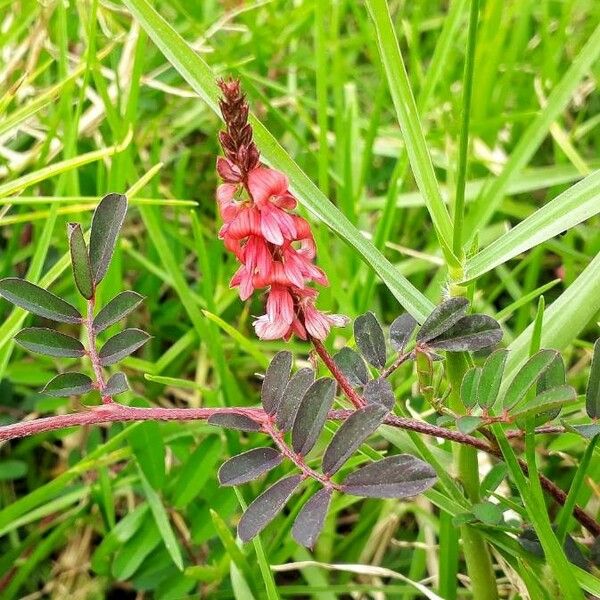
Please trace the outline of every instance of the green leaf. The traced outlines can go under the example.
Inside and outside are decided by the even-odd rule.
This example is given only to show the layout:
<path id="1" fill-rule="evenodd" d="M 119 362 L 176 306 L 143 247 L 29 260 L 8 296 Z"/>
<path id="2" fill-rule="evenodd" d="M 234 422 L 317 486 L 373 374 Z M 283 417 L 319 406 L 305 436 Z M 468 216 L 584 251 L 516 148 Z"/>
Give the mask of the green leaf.
<path id="1" fill-rule="evenodd" d="M 426 343 L 430 340 L 440 335 L 451 327 L 465 315 L 468 307 L 468 299 L 461 297 L 454 297 L 445 301 L 434 309 L 425 321 L 417 334 L 416 339 L 417 343 Z"/>
<path id="2" fill-rule="evenodd" d="M 545 349 L 539 351 L 530 358 L 514 377 L 507 389 L 503 399 L 503 409 L 510 410 L 516 406 L 526 395 L 542 374 L 550 365 L 559 354 L 554 350 Z"/>
<path id="3" fill-rule="evenodd" d="M 480 521 L 488 525 L 499 525 L 503 520 L 503 512 L 499 505 L 489 502 L 481 502 L 473 505 L 471 508 L 473 515 Z"/>
<path id="4" fill-rule="evenodd" d="M 456 422 L 457 429 L 462 433 L 469 434 L 477 429 L 481 425 L 482 421 L 482 417 L 466 415 L 458 418 Z"/>
<path id="5" fill-rule="evenodd" d="M 300 404 L 292 428 L 292 443 L 294 451 L 299 454 L 306 455 L 314 446 L 324 426 L 335 396 L 336 384 L 334 380 L 326 376 L 317 380 L 309 387 Z"/>
<path id="6" fill-rule="evenodd" d="M 386 358 L 386 349 L 384 333 L 377 319 L 373 313 L 367 312 L 356 319 L 354 323 L 354 335 L 357 346 L 363 356 L 370 364 L 376 368 L 381 369 L 385 366 Z"/>
<path id="7" fill-rule="evenodd" d="M 571 187 L 518 224 L 467 261 L 463 280 L 470 280 L 478 277 L 524 252 L 569 229 L 600 212 L 600 203 L 598 199 L 598 188 L 600 184 L 600 171 L 597 171 Z"/>
<path id="8" fill-rule="evenodd" d="M 100 364 L 103 366 L 111 365 L 130 355 L 147 342 L 152 337 L 141 329 L 129 328 L 117 334 L 109 339 L 104 345 L 99 352 Z"/>
<path id="9" fill-rule="evenodd" d="M 223 450 L 222 441 L 218 435 L 209 435 L 203 439 L 185 461 L 177 477 L 175 484 L 170 488 L 173 505 L 179 509 L 183 509 L 200 496 L 207 487 L 207 483 L 213 480 L 217 462 L 221 459 Z"/>
<path id="10" fill-rule="evenodd" d="M 511 181 L 527 164 L 546 137 L 551 126 L 564 111 L 571 100 L 572 95 L 579 86 L 582 79 L 600 54 L 600 25 L 597 25 L 588 38 L 584 46 L 576 57 L 570 61 L 570 67 L 554 87 L 543 110 L 538 111 L 537 115 L 522 133 L 516 146 L 512 151 L 508 160 L 499 175 L 493 179 L 480 196 L 473 210 L 468 215 L 467 231 L 473 236 L 476 232 L 485 226 L 498 207 L 502 200 L 508 185 Z"/>
<path id="11" fill-rule="evenodd" d="M 32 327 L 23 329 L 15 335 L 15 341 L 24 348 L 30 351 L 50 356 L 76 358 L 84 356 L 85 350 L 80 341 L 72 337 L 50 329 L 44 328 Z"/>
<path id="12" fill-rule="evenodd" d="M 549 389 L 539 394 L 533 399 L 520 405 L 518 409 L 511 411 L 511 416 L 515 419 L 520 419 L 540 414 L 560 408 L 566 404 L 575 401 L 577 397 L 576 391 L 570 385 L 564 385 L 559 387 Z"/>
<path id="13" fill-rule="evenodd" d="M 283 456 L 278 450 L 268 447 L 254 448 L 231 458 L 222 465 L 218 472 L 219 483 L 223 486 L 235 486 L 250 482 L 277 466 L 282 462 Z"/>
<path id="14" fill-rule="evenodd" d="M 268 414 L 275 414 L 279 405 L 290 376 L 292 361 L 292 354 L 288 351 L 281 351 L 274 356 L 266 371 L 261 390 L 261 401 L 265 409 Z"/>
<path id="15" fill-rule="evenodd" d="M 600 418 L 600 339 L 595 341 L 593 354 L 586 391 L 586 409 L 587 413 L 590 418 Z"/>
<path id="16" fill-rule="evenodd" d="M 347 243 L 355 249 L 376 272 L 402 306 L 420 322 L 433 308 L 432 303 L 404 277 L 398 271 L 350 222 L 328 199 L 314 184 L 283 149 L 276 138 L 251 114 L 249 119 L 254 132 L 254 139 L 267 162 L 288 175 L 291 190 L 301 203 Z M 204 61 L 158 13 L 146 0 L 124 0 L 127 6 L 157 46 L 173 66 L 216 114 L 220 115 L 218 103 L 219 91 L 216 85 L 216 76 Z"/>
<path id="17" fill-rule="evenodd" d="M 181 572 L 183 569 L 183 560 L 180 549 L 173 531 L 169 522 L 168 515 L 163 505 L 159 496 L 151 486 L 142 472 L 140 471 L 140 477 L 145 494 L 153 516 L 165 546 L 175 565 Z"/>
<path id="18" fill-rule="evenodd" d="M 478 367 L 468 369 L 464 376 L 461 384 L 460 397 L 465 408 L 471 409 L 477 404 L 478 398 L 479 381 L 482 374 L 482 369 Z"/>
<path id="19" fill-rule="evenodd" d="M 28 469 L 28 465 L 25 461 L 8 459 L 0 461 L 0 481 L 9 481 L 22 478 L 27 474 Z"/>
<path id="20" fill-rule="evenodd" d="M 366 365 L 361 355 L 350 348 L 344 347 L 339 352 L 334 355 L 333 360 L 352 386 L 361 386 L 368 382 L 369 376 Z"/>
<path id="21" fill-rule="evenodd" d="M 93 326 L 96 333 L 100 333 L 126 316 L 134 310 L 145 298 L 138 293 L 131 291 L 125 291 L 120 293 L 101 309 L 94 319 Z"/>
<path id="22" fill-rule="evenodd" d="M 323 457 L 322 464 L 323 473 L 330 476 L 337 472 L 367 438 L 376 431 L 390 410 L 380 404 L 371 404 L 352 413 L 342 424 L 335 433 L 328 446 Z"/>
<path id="23" fill-rule="evenodd" d="M 309 368 L 302 368 L 297 371 L 289 380 L 286 386 L 276 414 L 276 425 L 282 431 L 287 431 L 292 428 L 299 406 L 306 392 L 313 383 L 315 379 L 315 374 L 313 370 Z"/>
<path id="24" fill-rule="evenodd" d="M 238 535 L 243 542 L 249 541 L 261 532 L 277 515 L 283 508 L 296 489 L 302 481 L 302 475 L 294 475 L 282 479 L 275 483 L 253 501 L 248 507 L 240 519 L 238 526 Z"/>
<path id="25" fill-rule="evenodd" d="M 138 464 L 145 477 L 149 483 L 154 489 L 159 490 L 164 486 L 166 479 L 165 463 L 166 451 L 159 424 L 154 421 L 144 421 L 136 428 L 129 433 L 128 440 Z"/>
<path id="26" fill-rule="evenodd" d="M 541 347 L 563 349 L 574 339 L 578 336 L 600 309 L 600 253 L 598 253 L 579 275 L 560 296 L 544 312 L 541 341 Z M 533 323 L 509 345 L 510 354 L 507 363 L 507 375 L 512 376 L 516 371 L 528 358 L 531 338 L 533 330 Z"/>
<path id="27" fill-rule="evenodd" d="M 343 483 L 342 488 L 346 493 L 357 496 L 379 498 L 403 498 L 415 496 L 422 493 L 435 484 L 436 480 L 436 473 L 430 465 L 419 459 L 406 454 L 399 454 L 370 463 L 349 475 Z"/>
<path id="28" fill-rule="evenodd" d="M 480 350 L 495 345 L 502 339 L 503 335 L 502 329 L 496 320 L 487 315 L 476 314 L 466 316 L 462 318 L 451 327 L 438 336 L 428 341 L 428 345 L 436 349 L 456 352 L 473 351 Z"/>
<path id="29" fill-rule="evenodd" d="M 30 282 L 17 278 L 5 278 L 0 281 L 0 295 L 13 304 L 38 316 L 59 322 L 76 324 L 81 322 L 81 316 L 78 310 L 73 306 L 50 292 Z"/>
<path id="30" fill-rule="evenodd" d="M 91 299 L 94 294 L 94 285 L 92 279 L 91 266 L 87 248 L 83 233 L 80 225 L 76 223 L 68 223 L 68 236 L 72 268 L 75 281 L 77 287 L 82 296 L 87 299 Z"/>
<path id="31" fill-rule="evenodd" d="M 128 391 L 130 389 L 126 375 L 123 373 L 119 372 L 112 375 L 107 382 L 102 394 L 106 396 L 115 396 L 121 393 Z"/>
<path id="32" fill-rule="evenodd" d="M 42 394 L 57 397 L 68 397 L 68 396 L 84 394 L 94 389 L 93 383 L 90 377 L 84 374 L 71 372 L 60 374 L 49 381 L 41 391 Z"/>
<path id="33" fill-rule="evenodd" d="M 480 487 L 480 493 L 482 497 L 486 497 L 494 492 L 506 478 L 508 471 L 506 464 L 501 462 L 492 467 L 482 480 Z"/>
<path id="34" fill-rule="evenodd" d="M 226 523 L 218 513 L 214 510 L 210 509 L 211 519 L 216 532 L 226 550 L 227 554 L 244 575 L 248 581 L 252 581 L 252 569 L 248 561 L 243 553 L 236 543 L 235 539 Z"/>
<path id="35" fill-rule="evenodd" d="M 507 350 L 503 349 L 498 349 L 488 356 L 482 368 L 477 394 L 478 405 L 483 409 L 492 409 L 498 398 L 508 354 Z"/>
<path id="36" fill-rule="evenodd" d="M 332 490 L 324 488 L 314 494 L 304 505 L 296 517 L 292 530 L 292 536 L 299 544 L 312 549 L 316 542 L 319 535 L 322 530 L 332 496 Z"/>
<path id="37" fill-rule="evenodd" d="M 107 272 L 114 250 L 120 230 L 124 221 L 127 210 L 127 198 L 120 194 L 112 193 L 103 197 L 93 214 L 90 237 L 89 254 L 93 279 L 95 286 L 101 281 Z"/>
<path id="38" fill-rule="evenodd" d="M 414 332 L 417 326 L 416 320 L 409 313 L 403 313 L 393 321 L 390 327 L 390 341 L 392 348 L 398 352 L 404 352 L 404 349 Z"/>
<path id="39" fill-rule="evenodd" d="M 422 129 L 416 105 L 393 26 L 386 0 L 367 0 L 366 3 L 375 26 L 380 56 L 387 78 L 390 91 L 415 181 L 424 198 L 441 246 L 449 262 L 456 265 L 457 261 L 451 253 L 452 226 L 449 214 L 442 198 Z"/>
<path id="40" fill-rule="evenodd" d="M 566 430 L 580 435 L 586 439 L 590 440 L 594 438 L 595 436 L 600 434 L 600 423 L 594 423 L 578 425 L 572 425 L 565 421 L 562 422 Z"/>

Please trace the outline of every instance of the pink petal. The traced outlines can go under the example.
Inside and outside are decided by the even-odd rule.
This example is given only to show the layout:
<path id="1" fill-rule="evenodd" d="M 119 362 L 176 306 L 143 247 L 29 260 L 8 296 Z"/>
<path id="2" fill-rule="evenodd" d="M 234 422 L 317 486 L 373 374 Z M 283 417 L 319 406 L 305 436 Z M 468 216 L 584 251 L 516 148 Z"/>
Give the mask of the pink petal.
<path id="1" fill-rule="evenodd" d="M 250 172 L 248 176 L 248 184 L 253 200 L 258 204 L 262 204 L 268 201 L 272 195 L 282 195 L 287 192 L 288 184 L 288 179 L 284 174 L 278 171 L 264 167 L 257 167 Z"/>
<path id="2" fill-rule="evenodd" d="M 279 246 L 283 244 L 284 240 L 283 235 L 277 220 L 270 211 L 264 211 L 261 215 L 260 223 L 262 235 L 270 242 Z"/>

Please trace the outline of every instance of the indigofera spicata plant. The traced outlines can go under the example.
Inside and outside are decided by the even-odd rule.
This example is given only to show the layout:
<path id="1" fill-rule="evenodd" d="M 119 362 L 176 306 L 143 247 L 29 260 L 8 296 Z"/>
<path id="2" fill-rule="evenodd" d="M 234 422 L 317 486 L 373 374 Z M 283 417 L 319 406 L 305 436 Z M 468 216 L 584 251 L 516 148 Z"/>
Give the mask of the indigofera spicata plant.
<path id="1" fill-rule="evenodd" d="M 51 292 L 14 276 L 0 281 L 0 296 L 35 316 L 61 324 L 59 330 L 36 326 L 21 330 L 14 339 L 24 350 L 58 358 L 82 359 L 86 369 L 59 373 L 41 391 L 48 396 L 78 397 L 96 391 L 102 402 L 74 413 L 30 420 L 0 428 L 0 439 L 6 440 L 69 426 L 140 420 L 206 420 L 211 425 L 237 431 L 244 441 L 249 435 L 264 435 L 265 443 L 231 457 L 217 471 L 222 486 L 240 486 L 278 470 L 278 478 L 252 501 L 237 524 L 241 541 L 252 540 L 285 508 L 292 495 L 304 488 L 307 499 L 293 520 L 291 534 L 298 543 L 311 548 L 315 545 L 335 495 L 405 499 L 425 493 L 448 476 L 439 466 L 406 453 L 394 454 L 387 445 L 360 448 L 386 426 L 444 439 L 480 450 L 501 461 L 506 460 L 506 442 L 532 435 L 572 431 L 594 442 L 600 431 L 600 343 L 596 341 L 585 399 L 588 420 L 570 410 L 568 419 L 559 421 L 561 410 L 579 401 L 574 387 L 568 384 L 563 358 L 555 349 L 537 349 L 514 375 L 504 376 L 508 352 L 500 346 L 503 336 L 500 324 L 489 315 L 474 313 L 464 297 L 450 297 L 437 306 L 422 324 L 405 312 L 385 328 L 370 310 L 353 321 L 353 342 L 330 354 L 323 342 L 333 327 L 346 327 L 349 318 L 319 311 L 314 283 L 328 285 L 326 274 L 315 264 L 316 246 L 309 222 L 293 212 L 297 204 L 284 174 L 262 165 L 248 120 L 248 106 L 236 80 L 221 81 L 221 108 L 227 129 L 219 136 L 225 155 L 217 160 L 217 170 L 223 181 L 216 194 L 223 223 L 219 236 L 241 265 L 230 281 L 245 301 L 260 289 L 266 296 L 266 311 L 253 322 L 259 339 L 288 340 L 293 336 L 312 344 L 310 367 L 294 363 L 294 356 L 287 350 L 276 352 L 265 372 L 260 395 L 261 405 L 215 408 L 137 408 L 118 403 L 115 398 L 130 388 L 125 372 L 114 367 L 145 344 L 151 335 L 136 328 L 126 328 L 98 346 L 98 336 L 136 310 L 144 298 L 134 291 L 122 291 L 100 308 L 96 304 L 97 290 L 107 272 L 127 211 L 127 198 L 113 193 L 100 200 L 93 217 L 88 243 L 80 224 L 69 224 L 67 231 L 74 282 L 86 305 L 85 314 Z M 481 485 L 481 499 L 455 518 L 455 523 L 510 528 L 499 506 L 489 500 L 507 474 L 505 464 L 498 461 Z M 557 530 L 566 545 L 578 547 L 564 528 L 571 514 L 595 537 L 600 536 L 600 524 L 551 481 L 539 474 L 541 487 L 564 508 Z M 415 395 L 430 406 L 430 420 L 410 418 L 406 397 L 396 397 L 397 370 L 411 367 L 416 375 Z M 468 367 L 458 383 L 461 410 L 454 410 L 447 401 L 453 385 L 446 369 L 451 356 L 461 356 Z M 542 548 L 528 529 L 521 538 L 524 546 Z M 517 462 L 524 476 L 529 471 L 526 462 Z M 74 335 L 78 326 L 84 335 Z"/>

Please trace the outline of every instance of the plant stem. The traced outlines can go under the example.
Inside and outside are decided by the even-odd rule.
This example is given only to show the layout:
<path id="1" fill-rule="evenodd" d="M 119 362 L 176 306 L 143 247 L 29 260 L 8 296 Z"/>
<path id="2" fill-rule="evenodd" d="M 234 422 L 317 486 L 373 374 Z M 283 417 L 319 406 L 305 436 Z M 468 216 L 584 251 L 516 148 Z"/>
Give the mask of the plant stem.
<path id="1" fill-rule="evenodd" d="M 472 526 L 464 525 L 460 528 L 463 545 L 463 550 L 469 576 L 471 580 L 473 597 L 479 600 L 494 600 L 498 599 L 496 581 L 488 547 L 483 537 Z M 474 503 L 479 502 L 479 476 L 477 450 L 473 447 L 462 445 L 455 448 L 455 460 L 459 479 L 463 485 L 467 498 Z M 464 407 L 460 398 L 460 385 L 467 368 L 467 362 L 465 356 L 461 353 L 447 352 L 446 357 L 446 366 L 451 387 L 451 391 L 449 399 L 451 409 L 458 414 L 464 413 Z"/>
<path id="2" fill-rule="evenodd" d="M 142 408 L 126 406 L 113 402 L 70 414 L 36 418 L 0 427 L 0 442 L 12 440 L 71 427 L 138 421 L 203 421 L 209 419 L 212 415 L 225 413 L 242 414 L 253 420 L 262 427 L 269 417 L 261 408 L 234 407 L 212 408 Z M 422 421 L 389 414 L 384 420 L 384 424 L 401 429 L 448 440 L 461 444 L 466 444 L 502 459 L 501 453 L 484 440 L 457 431 L 436 426 Z M 600 524 L 578 505 L 573 508 L 573 516 L 594 536 L 600 536 Z M 567 494 L 544 476 L 540 476 L 541 485 L 559 504 L 564 505 Z M 355 411 L 349 410 L 331 410 L 327 418 L 334 421 L 344 421 Z M 521 461 L 521 469 L 527 475 L 527 465 Z"/>
<path id="3" fill-rule="evenodd" d="M 95 292 L 87 302 L 87 315 L 82 324 L 86 327 L 88 334 L 88 348 L 87 352 L 92 365 L 96 381 L 96 386 L 100 393 L 103 404 L 108 404 L 113 403 L 112 397 L 104 393 L 106 385 L 101 364 L 96 345 L 96 334 L 93 323 L 94 319 L 95 297 Z"/>

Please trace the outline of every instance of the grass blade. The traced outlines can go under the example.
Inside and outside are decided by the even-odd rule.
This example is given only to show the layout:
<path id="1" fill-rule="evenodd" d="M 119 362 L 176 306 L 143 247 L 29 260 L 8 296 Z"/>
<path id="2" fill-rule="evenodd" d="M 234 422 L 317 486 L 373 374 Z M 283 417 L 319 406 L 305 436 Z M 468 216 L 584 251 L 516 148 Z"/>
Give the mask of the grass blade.
<path id="1" fill-rule="evenodd" d="M 464 281 L 478 277 L 524 252 L 592 217 L 600 212 L 600 201 L 598 194 L 600 183 L 600 171 L 596 171 L 561 194 L 517 225 L 466 262 Z"/>
<path id="2" fill-rule="evenodd" d="M 427 147 L 404 63 L 393 27 L 386 0 L 367 0 L 366 4 L 369 10 L 375 27 L 381 60 L 385 69 L 392 98 L 405 143 L 409 159 L 418 188 L 421 190 L 438 236 L 439 241 L 450 262 L 457 262 L 451 251 L 452 226 L 446 206 L 443 201 Z"/>

